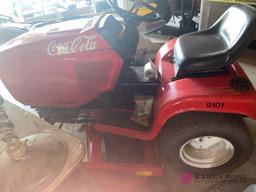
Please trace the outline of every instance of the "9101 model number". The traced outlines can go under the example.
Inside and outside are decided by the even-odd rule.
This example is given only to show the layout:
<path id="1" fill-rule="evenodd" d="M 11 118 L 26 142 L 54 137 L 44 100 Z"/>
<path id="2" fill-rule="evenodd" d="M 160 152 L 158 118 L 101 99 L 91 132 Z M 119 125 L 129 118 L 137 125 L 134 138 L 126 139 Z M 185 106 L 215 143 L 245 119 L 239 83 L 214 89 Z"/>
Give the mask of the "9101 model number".
<path id="1" fill-rule="evenodd" d="M 207 102 L 206 104 L 207 108 L 215 108 L 220 109 L 224 108 L 224 103 L 220 102 Z"/>

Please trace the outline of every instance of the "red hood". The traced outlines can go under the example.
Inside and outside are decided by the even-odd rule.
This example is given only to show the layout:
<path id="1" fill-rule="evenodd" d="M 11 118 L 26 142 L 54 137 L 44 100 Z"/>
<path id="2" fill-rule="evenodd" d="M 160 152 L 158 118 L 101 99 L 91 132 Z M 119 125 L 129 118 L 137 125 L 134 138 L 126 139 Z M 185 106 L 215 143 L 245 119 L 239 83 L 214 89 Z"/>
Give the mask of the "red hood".
<path id="1" fill-rule="evenodd" d="M 100 17 L 90 18 L 73 20 L 52 24 L 32 30 L 19 36 L 0 47 L 0 77 L 5 85 L 14 97 L 14 98 L 22 103 L 33 106 L 54 107 L 77 107 L 95 99 L 103 93 L 113 91 L 122 67 L 123 61 L 105 40 L 97 30 L 96 25 Z"/>
<path id="2" fill-rule="evenodd" d="M 65 38 L 65 36 L 79 36 L 79 34 L 83 33 L 90 30 L 94 28 L 100 18 L 100 16 L 96 16 L 92 18 L 85 18 L 74 20 L 64 21 L 57 23 L 47 25 L 36 29 L 32 29 L 28 32 L 15 38 L 8 42 L 0 48 L 0 52 L 14 47 L 22 45 L 36 42 L 41 41 L 61 38 Z"/>

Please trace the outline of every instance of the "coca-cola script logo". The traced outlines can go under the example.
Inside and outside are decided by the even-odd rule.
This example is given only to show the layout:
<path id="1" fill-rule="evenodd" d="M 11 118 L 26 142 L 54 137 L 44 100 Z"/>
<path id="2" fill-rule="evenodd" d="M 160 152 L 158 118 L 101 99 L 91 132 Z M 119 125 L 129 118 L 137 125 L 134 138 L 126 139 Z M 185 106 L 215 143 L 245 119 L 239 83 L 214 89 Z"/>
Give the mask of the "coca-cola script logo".
<path id="1" fill-rule="evenodd" d="M 71 41 L 59 42 L 56 40 L 52 40 L 49 44 L 47 50 L 48 55 L 51 56 L 60 55 L 71 54 L 75 54 L 75 53 L 91 51 L 96 49 L 96 39 L 97 35 L 91 35 L 89 36 L 81 36 L 77 37 Z"/>

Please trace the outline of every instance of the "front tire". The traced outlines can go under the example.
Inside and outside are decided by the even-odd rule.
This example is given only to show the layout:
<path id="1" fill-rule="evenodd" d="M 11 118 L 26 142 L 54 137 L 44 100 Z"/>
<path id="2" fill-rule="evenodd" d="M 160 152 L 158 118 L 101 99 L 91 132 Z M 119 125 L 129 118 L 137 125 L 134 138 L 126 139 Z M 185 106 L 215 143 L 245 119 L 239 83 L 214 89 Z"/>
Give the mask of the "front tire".
<path id="1" fill-rule="evenodd" d="M 162 131 L 160 135 L 161 155 L 164 162 L 179 170 L 193 173 L 216 174 L 227 172 L 237 168 L 247 160 L 248 160 L 252 152 L 253 146 L 252 138 L 250 133 L 244 122 L 242 117 L 234 115 L 217 113 L 197 112 L 191 112 L 179 115 L 168 121 L 165 127 Z"/>

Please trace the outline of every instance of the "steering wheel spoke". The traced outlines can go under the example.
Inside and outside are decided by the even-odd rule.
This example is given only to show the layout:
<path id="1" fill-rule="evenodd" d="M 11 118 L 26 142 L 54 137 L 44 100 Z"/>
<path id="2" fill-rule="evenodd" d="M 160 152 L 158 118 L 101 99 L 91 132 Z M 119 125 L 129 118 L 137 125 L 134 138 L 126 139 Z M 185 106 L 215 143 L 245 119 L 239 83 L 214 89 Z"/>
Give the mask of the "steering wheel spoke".
<path id="1" fill-rule="evenodd" d="M 157 13 L 157 9 L 151 5 L 147 3 L 143 2 L 143 6 L 148 9 L 154 12 L 155 13 Z"/>
<path id="2" fill-rule="evenodd" d="M 133 12 L 136 7 L 134 4 L 129 10 L 129 12 Z"/>
<path id="3" fill-rule="evenodd" d="M 144 22 L 142 21 L 148 22 L 152 22 L 157 21 L 161 19 L 161 17 L 157 10 L 158 9 L 154 7 L 148 3 L 147 3 L 142 0 L 130 0 L 133 4 L 131 8 L 129 10 L 125 10 L 121 8 L 112 0 L 107 0 L 107 1 L 114 10 L 125 20 L 133 20 L 137 22 Z M 149 10 L 152 11 L 153 14 L 147 15 L 142 16 L 138 15 L 140 8 L 142 8 L 144 7 Z"/>
<path id="4" fill-rule="evenodd" d="M 137 14 L 139 10 L 139 8 L 137 8 L 134 13 L 134 14 L 138 15 Z"/>

